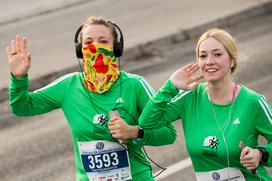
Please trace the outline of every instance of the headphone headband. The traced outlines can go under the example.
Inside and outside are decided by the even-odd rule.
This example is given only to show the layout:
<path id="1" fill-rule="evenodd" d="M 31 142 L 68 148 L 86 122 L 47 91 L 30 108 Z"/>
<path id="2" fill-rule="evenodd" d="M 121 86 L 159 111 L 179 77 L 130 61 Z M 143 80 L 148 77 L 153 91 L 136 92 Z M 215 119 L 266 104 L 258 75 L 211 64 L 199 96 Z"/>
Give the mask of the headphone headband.
<path id="1" fill-rule="evenodd" d="M 116 24 L 111 22 L 112 21 L 108 21 L 106 22 L 114 26 L 114 31 L 115 31 L 117 35 L 117 39 L 115 42 L 114 40 L 113 48 L 113 52 L 116 58 L 117 57 L 121 57 L 123 53 L 124 44 L 124 40 L 123 35 L 121 30 Z M 74 36 L 74 41 L 76 54 L 77 58 L 83 58 L 82 49 L 82 42 L 80 41 L 78 41 L 79 36 L 82 31 L 83 25 L 81 25 L 77 30 Z M 120 39 L 118 40 L 118 35 L 116 29 L 120 32 L 119 33 Z"/>

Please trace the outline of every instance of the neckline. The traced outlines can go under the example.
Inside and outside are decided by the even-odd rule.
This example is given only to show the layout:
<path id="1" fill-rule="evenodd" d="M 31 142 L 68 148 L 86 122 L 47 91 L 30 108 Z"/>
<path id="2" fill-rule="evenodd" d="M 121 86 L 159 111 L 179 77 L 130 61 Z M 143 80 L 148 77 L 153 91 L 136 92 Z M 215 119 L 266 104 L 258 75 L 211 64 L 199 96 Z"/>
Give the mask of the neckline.
<path id="1" fill-rule="evenodd" d="M 206 82 L 206 86 L 205 90 L 207 97 L 207 98 L 212 105 L 219 107 L 227 107 L 232 105 L 235 100 L 239 97 L 240 97 L 240 95 L 243 89 L 244 89 L 242 85 L 238 84 L 235 84 L 234 88 L 233 86 L 232 94 L 232 98 L 231 102 L 229 102 L 225 104 L 220 104 L 213 102 L 210 98 L 208 91 L 208 86 Z M 238 90 L 238 86 L 240 86 L 240 88 L 239 92 L 237 92 Z"/>

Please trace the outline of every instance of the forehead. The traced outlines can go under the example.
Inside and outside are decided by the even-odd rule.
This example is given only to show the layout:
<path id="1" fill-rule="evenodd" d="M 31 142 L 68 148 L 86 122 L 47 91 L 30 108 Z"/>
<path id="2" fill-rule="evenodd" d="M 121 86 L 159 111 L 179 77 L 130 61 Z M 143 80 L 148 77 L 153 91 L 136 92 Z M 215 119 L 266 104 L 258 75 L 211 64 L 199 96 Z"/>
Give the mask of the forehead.
<path id="1" fill-rule="evenodd" d="M 101 37 L 111 38 L 112 36 L 109 28 L 103 25 L 92 25 L 85 27 L 82 31 L 82 37 L 85 38 L 103 38 Z"/>
<path id="2" fill-rule="evenodd" d="M 221 50 L 225 50 L 224 46 L 217 40 L 215 38 L 211 37 L 208 38 L 201 42 L 200 46 L 199 47 L 199 52 L 208 51 Z"/>

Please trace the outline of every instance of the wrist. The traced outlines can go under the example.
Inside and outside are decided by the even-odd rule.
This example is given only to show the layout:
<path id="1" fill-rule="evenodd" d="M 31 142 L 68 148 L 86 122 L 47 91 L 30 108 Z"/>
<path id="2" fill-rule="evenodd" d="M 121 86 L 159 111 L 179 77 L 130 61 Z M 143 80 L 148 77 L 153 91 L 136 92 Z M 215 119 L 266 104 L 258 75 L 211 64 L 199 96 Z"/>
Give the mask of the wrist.
<path id="1" fill-rule="evenodd" d="M 22 75 L 13 74 L 11 71 L 11 76 L 15 78 L 23 78 L 27 77 L 27 73 Z"/>
<path id="2" fill-rule="evenodd" d="M 130 126 L 131 129 L 130 130 L 131 135 L 130 133 L 130 139 L 134 139 L 138 138 L 138 134 L 139 130 L 138 126 Z"/>
<path id="3" fill-rule="evenodd" d="M 269 152 L 265 149 L 267 148 L 260 147 L 255 148 L 258 149 L 260 152 L 260 163 L 264 164 L 265 163 L 267 162 L 269 157 Z"/>
<path id="4" fill-rule="evenodd" d="M 259 156 L 259 163 L 263 162 L 262 161 L 262 151 L 261 153 L 260 149 L 256 148 L 257 152 L 258 150 Z"/>

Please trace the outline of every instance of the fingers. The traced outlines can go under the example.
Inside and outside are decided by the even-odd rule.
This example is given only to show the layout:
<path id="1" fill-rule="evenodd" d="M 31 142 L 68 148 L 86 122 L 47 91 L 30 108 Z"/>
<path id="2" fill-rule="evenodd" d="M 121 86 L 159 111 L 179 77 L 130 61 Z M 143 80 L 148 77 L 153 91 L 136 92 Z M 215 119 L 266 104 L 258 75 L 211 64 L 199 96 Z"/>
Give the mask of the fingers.
<path id="1" fill-rule="evenodd" d="M 257 162 L 253 160 L 253 158 L 250 160 L 241 162 L 242 165 L 249 170 L 253 170 L 257 168 L 258 167 L 258 163 Z"/>
<path id="2" fill-rule="evenodd" d="M 11 48 L 9 47 L 6 48 L 8 59 L 10 62 L 11 54 Z"/>
<path id="3" fill-rule="evenodd" d="M 11 40 L 11 54 L 17 51 L 15 49 L 16 45 L 15 40 Z"/>
<path id="4" fill-rule="evenodd" d="M 120 122 L 119 122 L 117 117 L 112 117 L 109 122 L 108 125 L 108 129 L 109 129 L 111 133 L 113 133 L 118 129 L 121 127 L 120 124 Z"/>
<path id="5" fill-rule="evenodd" d="M 27 52 L 27 38 L 25 37 L 23 37 L 23 43 L 22 52 L 26 54 Z"/>
<path id="6" fill-rule="evenodd" d="M 15 49 L 16 54 L 17 53 L 20 53 L 21 49 L 21 43 L 20 36 L 18 35 L 16 35 Z"/>
<path id="7" fill-rule="evenodd" d="M 188 64 L 182 68 L 183 70 L 188 71 L 189 68 L 193 66 L 192 65 L 194 64 L 190 63 Z"/>
<path id="8" fill-rule="evenodd" d="M 15 40 L 11 40 L 11 45 L 9 50 L 9 54 L 12 55 L 16 53 L 22 53 L 20 52 L 27 54 L 27 38 L 25 37 L 23 37 L 23 45 L 21 48 L 21 40 L 20 35 L 16 35 L 16 36 Z"/>
<path id="9" fill-rule="evenodd" d="M 108 123 L 109 127 L 111 124 L 111 126 L 116 124 L 116 120 L 118 120 L 118 117 L 114 116 L 112 116 L 109 121 Z"/>
<path id="10" fill-rule="evenodd" d="M 259 163 L 259 158 L 258 160 L 259 155 L 257 154 L 256 154 L 255 150 L 248 147 L 246 147 L 242 150 L 240 158 L 240 162 L 243 166 L 249 170 L 253 170 L 257 168 Z"/>
<path id="11" fill-rule="evenodd" d="M 187 72 L 191 75 L 195 73 L 199 68 L 198 64 L 196 63 L 194 64 L 188 68 Z"/>
<path id="12" fill-rule="evenodd" d="M 249 153 L 250 149 L 249 147 L 245 147 L 241 152 L 240 159 L 241 160 L 245 159 L 245 156 Z"/>

